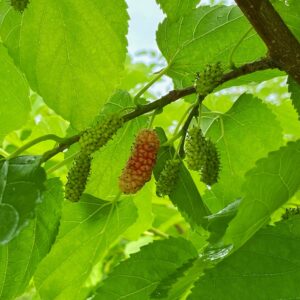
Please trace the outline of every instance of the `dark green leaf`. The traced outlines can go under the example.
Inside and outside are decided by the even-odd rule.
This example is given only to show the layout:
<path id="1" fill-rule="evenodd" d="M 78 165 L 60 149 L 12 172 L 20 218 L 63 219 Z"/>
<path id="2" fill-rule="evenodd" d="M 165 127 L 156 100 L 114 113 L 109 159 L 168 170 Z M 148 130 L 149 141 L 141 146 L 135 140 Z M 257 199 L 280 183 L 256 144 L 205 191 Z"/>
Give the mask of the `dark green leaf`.
<path id="1" fill-rule="evenodd" d="M 160 281 L 167 276 L 175 271 L 180 266 L 191 259 L 197 257 L 197 252 L 191 243 L 181 238 L 171 238 L 169 239 L 160 241 L 156 241 L 149 245 L 142 247 L 140 252 L 134 254 L 114 269 L 107 279 L 103 281 L 98 289 L 96 294 L 93 299 L 98 300 L 105 300 L 128 299 L 133 300 L 148 299 Z"/>
<path id="2" fill-rule="evenodd" d="M 42 299 L 86 299 L 89 292 L 85 283 L 89 276 L 93 268 L 106 253 L 109 248 L 126 229 L 136 221 L 136 209 L 131 200 L 125 200 L 117 204 L 101 200 L 92 196 L 85 194 L 79 203 L 75 203 L 65 202 L 62 216 L 60 229 L 57 241 L 54 245 L 49 255 L 43 260 L 34 276 L 35 285 Z"/>
<path id="3" fill-rule="evenodd" d="M 6 243 L 6 242 L 11 240 L 13 237 L 18 226 L 19 220 L 19 215 L 18 213 L 13 206 L 3 203 L 5 204 L 0 204 L 0 221 L 1 219 L 0 228 L 0 241 L 2 241 L 2 243 Z"/>
<path id="4" fill-rule="evenodd" d="M 229 223 L 236 215 L 240 204 L 240 200 L 236 200 L 217 213 L 207 216 L 208 222 L 207 229 L 210 233 L 210 236 L 208 240 L 211 243 L 215 243 L 219 241 L 220 239 L 224 234 Z"/>
<path id="5" fill-rule="evenodd" d="M 225 234 L 224 240 L 225 244 L 232 244 L 237 248 L 245 242 L 268 221 L 272 213 L 282 206 L 285 203 L 296 193 L 300 186 L 300 140 L 296 142 L 291 142 L 278 150 L 269 154 L 268 157 L 259 160 L 254 168 L 246 174 L 246 181 L 243 187 L 243 191 L 244 197 L 241 203 L 236 217 L 231 222 Z"/>
<path id="6" fill-rule="evenodd" d="M 299 280 L 300 276 L 300 218 L 296 217 L 292 219 L 278 224 L 274 227 L 270 226 L 260 231 L 240 249 L 221 262 L 214 268 L 206 271 L 205 275 L 198 280 L 188 300 L 208 299 L 237 300 L 243 299 L 247 300 L 286 299 L 298 299 L 300 292 Z"/>
<path id="7" fill-rule="evenodd" d="M 9 204 L 11 215 L 15 215 L 14 219 L 17 223 L 13 222 L 11 223 L 11 219 L 7 220 L 12 224 L 9 230 L 8 222 L 0 226 L 2 228 L 6 228 L 7 232 L 0 241 L 0 244 L 6 244 L 15 236 L 19 233 L 21 229 L 27 225 L 29 220 L 34 217 L 35 209 L 38 203 L 42 202 L 43 199 L 42 192 L 44 188 L 43 183 L 45 179 L 45 174 L 43 169 L 39 166 L 40 158 L 33 156 L 24 156 L 0 162 L 0 204 Z M 5 222 L 6 219 L 1 219 L 1 222 Z"/>
<path id="8" fill-rule="evenodd" d="M 58 229 L 61 212 L 61 208 L 63 199 L 62 185 L 59 180 L 55 178 L 46 182 L 46 189 L 43 196 L 43 202 L 37 206 L 36 213 L 36 217 L 30 221 L 28 226 L 13 240 L 7 245 L 0 246 L 0 298 L 5 300 L 14 299 L 25 290 L 39 263 L 49 251 L 55 239 Z"/>
<path id="9" fill-rule="evenodd" d="M 181 266 L 179 267 L 172 273 L 162 280 L 156 288 L 152 293 L 151 295 L 151 299 L 164 299 L 168 297 L 168 294 L 173 285 L 181 278 L 185 276 L 186 276 L 186 271 L 188 271 L 193 265 L 197 258 L 193 257 L 186 262 Z"/>
<path id="10" fill-rule="evenodd" d="M 291 94 L 291 98 L 293 105 L 296 110 L 298 114 L 298 118 L 300 119 L 300 87 L 298 83 L 293 79 L 289 76 L 288 79 L 288 83 L 289 91 Z"/>
<path id="11" fill-rule="evenodd" d="M 176 206 L 192 227 L 206 223 L 204 216 L 208 215 L 209 211 L 203 202 L 198 190 L 189 172 L 186 168 L 182 162 L 180 166 L 178 178 L 176 185 L 174 189 L 170 195 L 170 199 L 175 206 Z M 156 165 L 154 169 L 154 175 L 156 180 L 158 180 L 160 174 L 164 167 L 166 161 L 174 157 L 174 149 L 170 147 L 161 147 L 160 151 L 159 151 Z M 166 137 L 162 129 L 157 129 L 159 133 L 160 137 L 162 143 L 166 141 Z"/>

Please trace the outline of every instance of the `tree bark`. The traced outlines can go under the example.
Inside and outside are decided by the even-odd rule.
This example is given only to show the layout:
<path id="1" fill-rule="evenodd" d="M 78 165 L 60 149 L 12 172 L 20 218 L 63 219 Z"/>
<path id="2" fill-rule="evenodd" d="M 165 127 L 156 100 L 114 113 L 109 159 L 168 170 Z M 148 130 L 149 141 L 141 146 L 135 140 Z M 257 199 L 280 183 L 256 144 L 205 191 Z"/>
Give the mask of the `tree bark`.
<path id="1" fill-rule="evenodd" d="M 272 59 L 277 67 L 290 75 L 300 84 L 300 45 L 298 41 L 281 18 L 280 16 L 269 1 L 270 0 L 236 0 L 237 5 L 238 5 L 250 22 L 256 31 L 265 43 L 269 51 L 269 55 Z"/>

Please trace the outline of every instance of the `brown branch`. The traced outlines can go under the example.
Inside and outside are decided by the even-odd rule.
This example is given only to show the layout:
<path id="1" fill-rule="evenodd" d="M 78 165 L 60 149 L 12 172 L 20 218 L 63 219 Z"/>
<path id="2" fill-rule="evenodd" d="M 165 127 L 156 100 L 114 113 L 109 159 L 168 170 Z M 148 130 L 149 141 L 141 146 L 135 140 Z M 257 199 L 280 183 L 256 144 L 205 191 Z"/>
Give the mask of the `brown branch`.
<path id="1" fill-rule="evenodd" d="M 237 5 L 238 5 L 250 22 L 256 31 L 265 43 L 269 51 L 269 55 L 279 69 L 283 70 L 290 75 L 300 84 L 300 45 L 298 41 L 281 18 L 280 16 L 269 1 L 270 0 L 236 0 Z"/>
<path id="2" fill-rule="evenodd" d="M 171 91 L 167 94 L 159 99 L 151 103 L 139 107 L 134 111 L 127 114 L 122 118 L 126 122 L 151 111 L 156 109 L 161 108 L 186 96 L 196 93 L 195 87 L 191 86 L 180 90 L 175 90 Z M 269 69 L 275 67 L 271 59 L 269 58 L 263 58 L 257 61 L 245 64 L 229 72 L 224 74 L 220 81 L 218 82 L 218 86 L 233 79 L 240 77 L 240 76 L 249 74 L 258 71 Z"/>
<path id="3" fill-rule="evenodd" d="M 145 105 L 139 106 L 133 111 L 123 116 L 124 123 L 154 110 L 162 108 L 175 101 L 189 95 L 196 93 L 195 87 L 191 86 L 183 89 L 170 91 L 169 93 L 159 99 L 155 101 Z M 245 64 L 223 75 L 222 79 L 218 82 L 218 86 L 219 86 L 226 82 L 239 77 L 245 75 L 258 71 L 269 69 L 275 67 L 271 59 L 267 58 L 263 58 L 259 60 L 251 63 Z M 76 135 L 71 137 L 67 139 L 62 143 L 53 149 L 43 154 L 42 163 L 48 160 L 60 152 L 62 152 L 76 142 L 78 142 L 80 135 Z M 197 109 L 194 109 L 191 115 L 191 120 L 194 115 Z"/>

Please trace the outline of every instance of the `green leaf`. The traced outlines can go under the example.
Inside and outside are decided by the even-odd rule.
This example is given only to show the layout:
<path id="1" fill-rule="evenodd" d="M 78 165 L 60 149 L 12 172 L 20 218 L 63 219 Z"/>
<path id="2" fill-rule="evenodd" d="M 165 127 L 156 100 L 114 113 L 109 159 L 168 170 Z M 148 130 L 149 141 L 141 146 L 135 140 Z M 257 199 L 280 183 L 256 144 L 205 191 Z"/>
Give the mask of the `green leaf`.
<path id="1" fill-rule="evenodd" d="M 40 1 L 32 0 L 17 25 L 10 21 L 14 12 L 9 12 L 3 21 L 3 25 L 6 30 L 1 30 L 4 42 L 17 63 L 25 73 L 32 88 L 38 92 L 49 106 L 66 119 L 77 129 L 81 129 L 87 126 L 97 114 L 118 83 L 125 59 L 127 42 L 126 40 L 128 17 L 125 0 L 110 1 L 106 0 L 98 1 L 94 0 L 84 2 L 80 0 L 68 1 Z"/>
<path id="2" fill-rule="evenodd" d="M 200 278 L 188 299 L 188 300 L 209 299 L 236 300 L 241 299 L 257 300 L 274 299 L 298 299 L 300 292 L 299 284 L 300 272 L 300 218 L 296 217 L 288 221 L 279 223 L 274 227 L 269 226 L 261 230 L 240 249 L 221 262 L 214 268 L 206 271 L 205 276 Z"/>
<path id="3" fill-rule="evenodd" d="M 204 216 L 208 215 L 209 211 L 203 202 L 198 190 L 189 172 L 186 168 L 182 162 L 180 166 L 178 178 L 176 186 L 172 192 L 169 197 L 173 204 L 176 206 L 192 227 L 206 223 Z M 154 170 L 154 175 L 156 180 L 158 180 L 159 176 L 163 169 L 166 162 L 174 157 L 174 147 L 161 147 L 160 151 L 159 151 L 156 164 Z M 160 136 L 161 144 L 166 141 L 166 136 L 162 129 L 158 128 L 157 130 Z"/>
<path id="4" fill-rule="evenodd" d="M 101 200 L 92 196 L 85 194 L 79 203 L 72 203 L 66 202 L 64 207 L 59 234 L 57 240 L 48 256 L 43 260 L 34 276 L 35 285 L 42 299 L 86 299 L 88 291 L 87 287 L 84 285 L 90 274 L 94 266 L 106 253 L 109 248 L 116 240 L 129 226 L 133 224 L 136 218 L 136 209 L 131 200 L 125 200 L 117 204 Z"/>
<path id="5" fill-rule="evenodd" d="M 147 119 L 146 117 L 142 116 L 124 124 L 124 125 L 117 133 L 112 140 L 95 154 L 92 164 L 92 171 L 87 185 L 86 192 L 100 198 L 106 199 L 107 197 L 116 195 L 119 191 L 118 182 L 119 177 L 130 155 L 132 145 L 135 139 L 136 134 L 141 128 L 146 127 Z M 102 113 L 103 115 L 119 111 L 123 108 L 133 105 L 133 101 L 128 92 L 119 90 L 113 95 L 103 109 Z"/>
<path id="6" fill-rule="evenodd" d="M 288 83 L 289 91 L 291 94 L 291 98 L 293 105 L 296 110 L 298 114 L 298 118 L 300 119 L 300 87 L 298 83 L 293 79 L 289 76 L 288 79 Z"/>
<path id="7" fill-rule="evenodd" d="M 207 190 L 204 199 L 206 203 L 212 212 L 217 212 L 238 198 L 242 196 L 241 186 L 244 181 L 244 174 L 253 167 L 258 159 L 264 157 L 270 151 L 278 149 L 282 144 L 282 135 L 280 126 L 274 115 L 269 108 L 258 99 L 248 94 L 243 94 L 234 104 L 230 110 L 224 114 L 220 114 L 220 118 L 211 126 L 206 135 L 214 141 L 220 154 L 221 162 L 221 170 L 218 183 L 212 186 L 211 190 Z"/>
<path id="8" fill-rule="evenodd" d="M 62 185 L 58 179 L 54 178 L 46 182 L 46 189 L 43 196 L 43 202 L 37 206 L 36 216 L 22 232 L 12 241 L 8 245 L 0 246 L 0 298 L 5 300 L 14 299 L 19 295 L 24 292 L 39 263 L 46 255 L 54 242 L 58 229 L 61 211 L 61 207 L 63 199 Z"/>
<path id="9" fill-rule="evenodd" d="M 228 69 L 231 52 L 251 26 L 237 6 L 215 6 L 211 7 L 205 6 L 201 6 L 185 15 L 176 22 L 171 21 L 167 18 L 159 27 L 157 34 L 157 41 L 159 48 L 169 64 L 168 75 L 173 78 L 177 87 L 181 87 L 191 85 L 197 71 L 202 71 L 205 65 L 219 61 Z M 254 31 L 251 31 L 234 53 L 233 59 L 235 64 L 238 65 L 258 59 L 266 53 L 266 47 Z"/>
<path id="10" fill-rule="evenodd" d="M 124 234 L 124 237 L 130 240 L 134 240 L 138 239 L 141 234 L 147 230 L 152 227 L 153 218 L 152 211 L 152 189 L 153 185 L 150 181 L 144 188 L 132 197 L 128 197 L 128 199 L 132 198 L 135 205 L 137 209 L 138 217 L 133 225 L 128 228 Z"/>
<path id="11" fill-rule="evenodd" d="M 3 203 L 5 204 L 0 204 L 0 220 L 4 220 L 4 222 L 0 223 L 0 241 L 4 242 L 5 241 L 9 241 L 13 238 L 14 234 L 17 229 L 19 221 L 19 215 L 15 208 L 13 206 Z"/>
<path id="12" fill-rule="evenodd" d="M 159 4 L 161 8 L 167 15 L 170 20 L 175 20 L 177 19 L 191 10 L 196 7 L 200 0 L 157 0 L 155 1 Z"/>
<path id="13" fill-rule="evenodd" d="M 24 156 L 0 162 L 0 198 L 1 210 L 2 214 L 6 210 L 5 216 L 10 212 L 10 219 L 8 219 L 9 223 L 1 224 L 1 236 L 0 245 L 7 243 L 20 232 L 22 228 L 28 225 L 29 219 L 33 218 L 36 206 L 43 200 L 42 192 L 44 188 L 43 183 L 45 179 L 45 174 L 43 169 L 39 166 L 40 158 L 32 156 Z M 6 235 L 5 233 L 3 229 L 5 229 Z"/>
<path id="14" fill-rule="evenodd" d="M 185 273 L 193 266 L 193 263 L 198 259 L 195 257 L 193 257 L 179 267 L 172 273 L 163 279 L 152 293 L 151 295 L 151 299 L 166 299 L 168 296 L 168 294 L 173 285 L 177 283 L 179 279 L 180 279 L 186 275 Z"/>
<path id="15" fill-rule="evenodd" d="M 275 8 L 279 13 L 281 17 L 295 36 L 300 40 L 300 31 L 299 27 L 300 23 L 299 21 L 300 15 L 300 5 L 299 1 L 289 0 L 288 3 L 284 1 L 278 0 L 272 0 L 272 3 Z"/>
<path id="16" fill-rule="evenodd" d="M 267 157 L 258 161 L 255 167 L 246 174 L 246 181 L 243 188 L 244 197 L 239 207 L 237 215 L 230 224 L 225 234 L 224 240 L 225 244 L 233 243 L 236 248 L 245 242 L 259 229 L 268 222 L 271 214 L 279 208 L 291 198 L 296 193 L 300 186 L 300 175 L 299 171 L 300 165 L 300 139 L 296 142 L 291 142 L 278 150 L 270 153 Z"/>
<path id="17" fill-rule="evenodd" d="M 29 87 L 23 75 L 15 66 L 12 59 L 8 55 L 7 51 L 0 42 L 0 59 L 1 63 L 0 74 L 0 105 L 1 109 L 0 118 L 0 139 L 8 133 L 21 127 L 26 121 L 29 115 L 30 110 L 29 91 Z"/>
<path id="18" fill-rule="evenodd" d="M 124 299 L 124 298 L 132 300 L 148 299 L 150 295 L 155 289 L 159 282 L 164 278 L 175 271 L 180 266 L 192 258 L 197 257 L 197 252 L 191 243 L 181 238 L 169 238 L 168 240 L 156 241 L 148 245 L 141 248 L 140 252 L 134 254 L 128 259 L 124 261 L 112 271 L 108 278 L 101 283 L 94 298 L 96 300 L 107 300 Z"/>
<path id="19" fill-rule="evenodd" d="M 229 223 L 236 215 L 240 204 L 240 200 L 236 200 L 217 213 L 207 216 L 208 222 L 207 229 L 210 233 L 210 235 L 208 241 L 211 243 L 215 243 L 219 241 L 223 236 Z"/>

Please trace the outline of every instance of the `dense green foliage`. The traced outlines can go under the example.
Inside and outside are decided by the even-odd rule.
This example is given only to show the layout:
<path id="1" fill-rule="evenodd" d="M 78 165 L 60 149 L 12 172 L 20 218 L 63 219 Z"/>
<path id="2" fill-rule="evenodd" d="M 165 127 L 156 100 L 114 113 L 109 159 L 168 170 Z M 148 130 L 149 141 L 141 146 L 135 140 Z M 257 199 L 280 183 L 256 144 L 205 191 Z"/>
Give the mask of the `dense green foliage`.
<path id="1" fill-rule="evenodd" d="M 160 53 L 143 53 L 151 63 L 143 62 L 138 53 L 133 59 L 127 52 L 128 14 L 125 0 L 46 0 L 14 1 L 0 0 L 0 296 L 0 300 L 23 299 L 43 300 L 62 299 L 140 300 L 153 299 L 214 299 L 218 300 L 263 299 L 298 299 L 300 294 L 300 216 L 300 84 L 288 74 L 272 67 L 258 67 L 267 55 L 267 47 L 237 5 L 227 6 L 218 1 L 211 1 L 211 6 L 202 5 L 200 0 L 154 0 L 165 14 L 165 19 L 157 26 L 156 39 Z M 272 4 L 296 38 L 300 41 L 300 1 L 271 0 Z M 160 87 L 167 88 L 164 75 L 172 80 L 174 91 L 159 99 Z M 244 65 L 257 61 L 257 69 L 249 71 Z"/>

